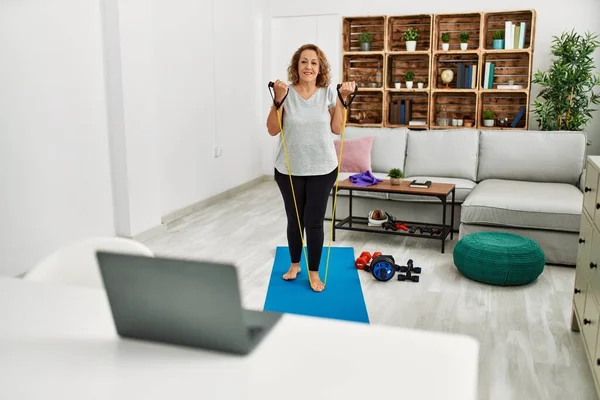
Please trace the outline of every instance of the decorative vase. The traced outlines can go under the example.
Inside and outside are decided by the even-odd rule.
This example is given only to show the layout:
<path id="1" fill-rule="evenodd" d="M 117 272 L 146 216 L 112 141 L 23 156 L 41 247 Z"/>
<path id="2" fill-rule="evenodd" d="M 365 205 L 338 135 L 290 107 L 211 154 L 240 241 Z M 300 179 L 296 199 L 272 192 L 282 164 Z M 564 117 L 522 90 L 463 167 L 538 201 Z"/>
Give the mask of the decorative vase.
<path id="1" fill-rule="evenodd" d="M 448 51 L 449 49 L 449 43 L 442 43 L 442 50 L 444 51 Z"/>
<path id="2" fill-rule="evenodd" d="M 360 44 L 360 47 L 361 51 L 370 51 L 370 43 L 368 42 L 364 42 Z"/>
<path id="3" fill-rule="evenodd" d="M 487 127 L 492 127 L 494 126 L 494 122 L 496 122 L 492 119 L 484 119 L 483 121 L 483 125 Z"/>
<path id="4" fill-rule="evenodd" d="M 504 40 L 502 39 L 494 39 L 493 42 L 493 49 L 504 49 Z"/>
<path id="5" fill-rule="evenodd" d="M 391 185 L 400 185 L 400 180 L 401 182 L 400 178 L 392 178 L 390 179 Z"/>
<path id="6" fill-rule="evenodd" d="M 419 89 L 423 89 L 424 85 L 424 83 L 422 82 L 418 82 L 418 84 L 417 84 Z"/>
<path id="7" fill-rule="evenodd" d="M 400 89 L 401 87 L 401 82 L 395 82 L 395 87 L 396 89 Z"/>
<path id="8" fill-rule="evenodd" d="M 406 41 L 406 50 L 410 52 L 415 51 L 416 49 L 416 41 Z"/>
<path id="9" fill-rule="evenodd" d="M 467 50 L 468 46 L 468 43 L 460 43 L 460 47 L 462 51 Z"/>

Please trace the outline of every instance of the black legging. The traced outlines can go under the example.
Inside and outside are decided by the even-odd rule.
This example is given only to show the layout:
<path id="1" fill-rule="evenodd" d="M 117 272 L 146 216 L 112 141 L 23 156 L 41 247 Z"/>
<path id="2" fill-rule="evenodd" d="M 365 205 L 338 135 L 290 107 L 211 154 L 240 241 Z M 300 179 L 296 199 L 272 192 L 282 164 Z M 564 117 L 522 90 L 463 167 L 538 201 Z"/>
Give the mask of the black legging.
<path id="1" fill-rule="evenodd" d="M 323 175 L 303 176 L 292 175 L 293 184 L 302 231 L 306 230 L 305 238 L 308 251 L 308 268 L 312 271 L 318 271 L 323 247 L 324 233 L 323 224 L 329 196 L 337 176 L 337 167 L 331 173 Z M 281 173 L 275 169 L 275 179 L 283 197 L 287 218 L 287 236 L 291 259 L 292 263 L 300 263 L 302 251 L 302 240 L 298 226 L 298 220 L 291 189 L 289 176 Z"/>

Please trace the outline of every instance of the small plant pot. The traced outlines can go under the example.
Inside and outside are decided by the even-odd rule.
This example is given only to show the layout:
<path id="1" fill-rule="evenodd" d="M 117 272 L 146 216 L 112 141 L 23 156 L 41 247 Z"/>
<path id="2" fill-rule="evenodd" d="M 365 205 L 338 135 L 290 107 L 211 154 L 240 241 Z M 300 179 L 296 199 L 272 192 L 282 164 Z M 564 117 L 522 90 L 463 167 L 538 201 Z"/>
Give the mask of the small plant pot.
<path id="1" fill-rule="evenodd" d="M 416 50 L 416 46 L 417 42 L 415 41 L 406 41 L 406 50 L 410 52 L 414 51 Z"/>
<path id="2" fill-rule="evenodd" d="M 444 51 L 448 51 L 449 49 L 449 43 L 442 43 L 442 50 Z"/>
<path id="3" fill-rule="evenodd" d="M 411 89 L 413 86 L 413 82 L 411 81 L 407 81 L 406 83 L 406 87 L 409 89 Z"/>
<path id="4" fill-rule="evenodd" d="M 467 50 L 468 46 L 468 43 L 460 43 L 460 47 L 462 51 Z"/>
<path id="5" fill-rule="evenodd" d="M 418 82 L 418 83 L 417 85 L 419 89 L 423 89 L 424 85 L 424 83 L 422 82 Z"/>
<path id="6" fill-rule="evenodd" d="M 391 178 L 390 181 L 391 185 L 400 185 L 401 181 L 401 179 L 399 178 Z"/>
<path id="7" fill-rule="evenodd" d="M 368 42 L 364 42 L 360 44 L 360 47 L 361 51 L 370 51 L 370 43 Z"/>
<path id="8" fill-rule="evenodd" d="M 396 89 L 400 89 L 401 87 L 401 82 L 395 82 L 395 84 L 394 84 Z"/>
<path id="9" fill-rule="evenodd" d="M 495 122 L 495 120 L 493 119 L 484 119 L 483 121 L 483 125 L 486 127 L 493 127 Z"/>
<path id="10" fill-rule="evenodd" d="M 502 39 L 494 39 L 493 42 L 493 49 L 504 49 L 504 40 Z"/>

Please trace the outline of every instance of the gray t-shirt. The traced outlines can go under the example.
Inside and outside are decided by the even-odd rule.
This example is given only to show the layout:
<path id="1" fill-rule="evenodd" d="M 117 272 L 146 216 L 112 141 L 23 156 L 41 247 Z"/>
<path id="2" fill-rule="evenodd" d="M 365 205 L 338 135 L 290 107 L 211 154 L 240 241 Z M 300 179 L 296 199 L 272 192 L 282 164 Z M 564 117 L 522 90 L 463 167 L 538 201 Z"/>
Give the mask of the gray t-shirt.
<path id="1" fill-rule="evenodd" d="M 291 84 L 288 95 L 283 104 L 283 132 L 292 175 L 324 175 L 333 171 L 339 165 L 333 139 L 334 135 L 331 130 L 331 116 L 329 108 L 336 105 L 337 92 L 331 87 L 320 88 L 307 100 L 300 95 Z M 285 154 L 280 131 L 275 163 L 275 167 L 281 174 L 288 174 Z"/>

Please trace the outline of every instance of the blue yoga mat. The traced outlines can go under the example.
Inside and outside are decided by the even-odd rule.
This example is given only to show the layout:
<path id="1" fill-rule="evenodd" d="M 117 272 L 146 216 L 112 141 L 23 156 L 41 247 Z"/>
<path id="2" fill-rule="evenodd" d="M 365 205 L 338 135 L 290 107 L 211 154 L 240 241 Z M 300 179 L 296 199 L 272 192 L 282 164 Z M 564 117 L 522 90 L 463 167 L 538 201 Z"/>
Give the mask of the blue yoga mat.
<path id="1" fill-rule="evenodd" d="M 279 246 L 277 248 L 264 307 L 264 310 L 359 322 L 369 323 L 369 320 L 357 269 L 354 265 L 355 258 L 353 247 L 331 247 L 327 280 L 325 290 L 321 292 L 314 292 L 310 287 L 303 250 L 301 262 L 302 271 L 295 280 L 287 281 L 281 277 L 289 270 L 291 262 L 288 247 Z M 324 247 L 319 270 L 321 281 L 325 279 L 325 268 L 327 257 L 328 247 Z"/>

